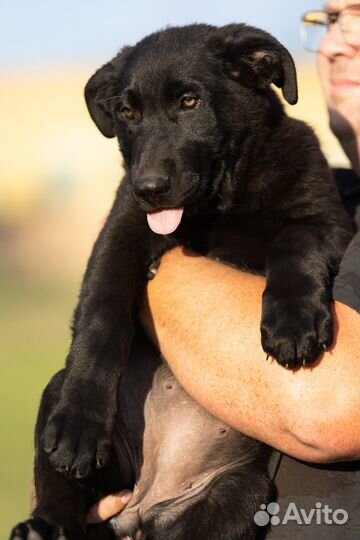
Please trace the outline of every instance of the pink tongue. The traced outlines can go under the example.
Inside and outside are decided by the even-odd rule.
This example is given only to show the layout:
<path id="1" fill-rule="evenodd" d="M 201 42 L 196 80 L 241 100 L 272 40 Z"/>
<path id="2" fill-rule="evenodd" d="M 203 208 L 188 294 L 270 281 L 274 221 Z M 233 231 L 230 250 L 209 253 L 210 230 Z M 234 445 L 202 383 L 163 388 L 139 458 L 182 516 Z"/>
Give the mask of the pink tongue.
<path id="1" fill-rule="evenodd" d="M 175 231 L 179 225 L 181 221 L 183 213 L 184 208 L 177 208 L 175 209 L 161 210 L 147 214 L 147 219 L 149 226 L 153 232 L 164 235 L 169 234 Z"/>

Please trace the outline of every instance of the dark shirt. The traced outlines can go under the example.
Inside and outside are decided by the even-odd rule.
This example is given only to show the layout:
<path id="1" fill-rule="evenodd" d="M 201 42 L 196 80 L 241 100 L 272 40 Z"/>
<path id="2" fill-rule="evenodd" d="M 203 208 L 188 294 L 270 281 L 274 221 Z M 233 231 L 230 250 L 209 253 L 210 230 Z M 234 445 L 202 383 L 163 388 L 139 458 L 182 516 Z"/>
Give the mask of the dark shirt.
<path id="1" fill-rule="evenodd" d="M 341 198 L 344 206 L 353 220 L 358 231 L 350 243 L 347 249 L 340 266 L 339 272 L 334 281 L 333 294 L 333 298 L 347 305 L 360 313 L 360 178 L 350 170 L 342 169 L 335 170 L 335 177 Z"/>

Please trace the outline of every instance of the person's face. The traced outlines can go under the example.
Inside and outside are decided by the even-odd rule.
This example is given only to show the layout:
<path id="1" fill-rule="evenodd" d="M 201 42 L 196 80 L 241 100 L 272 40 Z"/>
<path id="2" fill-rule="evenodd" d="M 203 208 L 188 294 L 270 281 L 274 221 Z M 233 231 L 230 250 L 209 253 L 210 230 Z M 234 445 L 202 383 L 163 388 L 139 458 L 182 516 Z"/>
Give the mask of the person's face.
<path id="1" fill-rule="evenodd" d="M 322 42 L 318 57 L 318 68 L 330 116 L 330 126 L 335 135 L 344 140 L 351 138 L 355 135 L 360 136 L 360 47 L 356 48 L 347 44 L 337 22 L 330 26 L 328 33 Z M 325 7 L 328 12 L 336 12 L 351 5 L 360 4 L 360 0 L 329 0 Z"/>

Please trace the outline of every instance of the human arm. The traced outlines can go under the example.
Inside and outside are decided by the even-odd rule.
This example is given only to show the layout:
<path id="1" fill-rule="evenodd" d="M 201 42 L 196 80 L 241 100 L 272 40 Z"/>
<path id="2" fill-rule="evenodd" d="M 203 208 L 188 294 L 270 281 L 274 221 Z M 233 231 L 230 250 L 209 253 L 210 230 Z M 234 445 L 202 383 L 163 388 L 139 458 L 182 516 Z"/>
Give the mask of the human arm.
<path id="1" fill-rule="evenodd" d="M 150 311 L 143 309 L 143 321 L 148 331 L 157 342 L 176 377 L 190 395 L 210 412 L 236 429 L 261 440 L 297 458 L 315 462 L 324 462 L 360 458 L 360 418 L 357 412 L 360 405 L 360 355 L 358 348 L 360 329 L 360 316 L 342 303 L 334 303 L 335 327 L 335 342 L 314 367 L 295 371 L 285 369 L 266 357 L 260 342 L 261 299 L 265 284 L 264 278 L 244 273 L 208 259 L 184 253 L 181 247 L 164 255 L 156 278 L 148 284 L 147 298 Z"/>
<path id="2" fill-rule="evenodd" d="M 265 283 L 264 278 L 244 273 L 202 257 L 184 255 L 181 247 L 163 255 L 161 266 L 156 278 L 148 284 L 147 300 L 142 311 L 142 319 L 153 340 L 157 341 L 176 376 L 188 392 L 208 410 L 235 428 L 300 459 L 316 462 L 357 459 L 360 455 L 360 423 L 357 412 L 360 401 L 359 353 L 360 317 L 354 310 L 338 302 L 334 303 L 335 340 L 331 350 L 325 353 L 317 366 L 296 371 L 286 370 L 274 361 L 265 361 L 265 355 L 260 344 L 260 324 L 261 298 Z M 103 521 L 125 508 L 121 492 L 104 498 L 93 507 L 88 517 L 88 523 Z"/>

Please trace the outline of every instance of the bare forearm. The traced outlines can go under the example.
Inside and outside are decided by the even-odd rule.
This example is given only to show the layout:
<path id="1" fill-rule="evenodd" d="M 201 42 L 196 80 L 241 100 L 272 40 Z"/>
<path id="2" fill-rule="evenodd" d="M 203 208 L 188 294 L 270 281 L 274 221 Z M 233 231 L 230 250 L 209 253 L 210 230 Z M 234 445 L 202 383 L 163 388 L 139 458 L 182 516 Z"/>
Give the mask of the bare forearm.
<path id="1" fill-rule="evenodd" d="M 360 404 L 360 356 L 355 343 L 359 334 L 360 316 L 342 304 L 336 304 L 335 309 L 340 326 L 332 351 L 325 353 L 320 363 L 314 369 L 302 369 L 296 372 L 285 370 L 273 360 L 267 360 L 260 343 L 261 296 L 265 285 L 264 278 L 244 273 L 201 257 L 185 256 L 180 247 L 164 256 L 158 275 L 148 286 L 148 301 L 152 315 L 153 329 L 145 310 L 144 319 L 149 331 L 156 335 L 161 349 L 176 377 L 189 394 L 213 414 L 235 428 L 298 458 L 313 461 L 325 461 L 360 457 L 360 421 L 355 413 Z"/>

